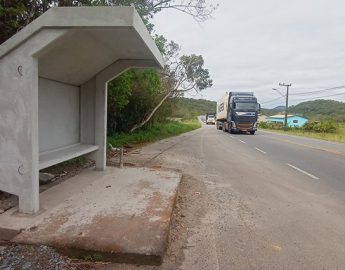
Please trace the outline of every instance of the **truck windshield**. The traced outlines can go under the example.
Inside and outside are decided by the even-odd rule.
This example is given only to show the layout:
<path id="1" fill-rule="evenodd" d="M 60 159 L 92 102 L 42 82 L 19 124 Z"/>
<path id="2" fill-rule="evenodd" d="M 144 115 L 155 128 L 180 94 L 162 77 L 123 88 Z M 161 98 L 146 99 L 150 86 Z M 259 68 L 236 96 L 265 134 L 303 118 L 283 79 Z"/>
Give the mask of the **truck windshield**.
<path id="1" fill-rule="evenodd" d="M 208 115 L 208 118 L 214 118 L 214 115 Z"/>
<path id="2" fill-rule="evenodd" d="M 244 103 L 242 103 L 238 102 L 234 103 L 234 109 L 238 110 L 255 111 L 257 110 L 257 103 Z"/>

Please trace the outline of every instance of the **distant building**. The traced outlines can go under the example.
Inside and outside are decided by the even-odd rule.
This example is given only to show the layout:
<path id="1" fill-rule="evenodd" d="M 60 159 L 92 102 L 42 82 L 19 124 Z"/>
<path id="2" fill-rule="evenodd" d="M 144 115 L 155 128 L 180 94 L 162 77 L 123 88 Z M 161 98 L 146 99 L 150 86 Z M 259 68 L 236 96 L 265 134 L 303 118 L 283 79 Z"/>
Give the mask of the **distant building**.
<path id="1" fill-rule="evenodd" d="M 304 117 L 296 115 L 288 115 L 287 118 L 287 123 L 289 127 L 302 127 L 307 121 L 308 123 L 308 119 Z M 284 125 L 284 123 L 285 115 L 272 115 L 274 116 L 270 116 L 267 118 L 267 122 L 274 123 L 280 123 Z"/>

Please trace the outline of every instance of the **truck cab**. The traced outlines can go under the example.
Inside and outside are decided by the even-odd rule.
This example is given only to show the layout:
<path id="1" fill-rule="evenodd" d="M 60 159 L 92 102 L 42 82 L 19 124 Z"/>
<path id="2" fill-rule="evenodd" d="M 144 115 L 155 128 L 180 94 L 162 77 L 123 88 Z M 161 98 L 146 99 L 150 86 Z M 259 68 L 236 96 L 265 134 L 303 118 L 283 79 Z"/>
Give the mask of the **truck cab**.
<path id="1" fill-rule="evenodd" d="M 211 124 L 214 125 L 216 121 L 215 118 L 215 113 L 207 113 L 206 116 L 206 123 L 207 125 Z"/>
<path id="2" fill-rule="evenodd" d="M 234 92 L 229 95 L 228 117 L 224 129 L 232 133 L 248 132 L 253 135 L 254 135 L 257 129 L 257 123 L 258 115 L 260 108 L 260 104 L 258 104 L 257 99 L 252 92 L 248 92 Z"/>

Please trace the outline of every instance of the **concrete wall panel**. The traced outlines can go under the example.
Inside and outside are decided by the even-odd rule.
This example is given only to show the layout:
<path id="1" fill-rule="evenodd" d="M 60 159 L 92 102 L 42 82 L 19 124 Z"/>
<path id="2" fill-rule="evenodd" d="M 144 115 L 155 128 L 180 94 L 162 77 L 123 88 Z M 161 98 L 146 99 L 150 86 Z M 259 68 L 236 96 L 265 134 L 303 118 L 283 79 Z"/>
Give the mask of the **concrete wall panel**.
<path id="1" fill-rule="evenodd" d="M 79 100 L 80 98 L 79 87 L 74 86 L 46 79 L 39 78 L 38 84 L 39 86 L 38 92 L 39 98 L 38 108 L 39 114 L 39 151 L 42 152 L 51 150 L 75 144 L 80 142 L 80 125 Z"/>

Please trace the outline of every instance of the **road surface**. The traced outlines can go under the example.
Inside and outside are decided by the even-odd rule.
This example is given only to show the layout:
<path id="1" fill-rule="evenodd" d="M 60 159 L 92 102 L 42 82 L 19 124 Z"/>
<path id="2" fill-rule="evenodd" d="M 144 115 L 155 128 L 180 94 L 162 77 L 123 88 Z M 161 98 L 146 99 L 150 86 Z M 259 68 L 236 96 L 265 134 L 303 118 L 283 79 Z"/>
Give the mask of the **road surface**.
<path id="1" fill-rule="evenodd" d="M 154 154 L 147 164 L 158 165 L 181 169 L 185 175 L 190 176 L 205 187 L 200 186 L 194 200 L 198 200 L 198 194 L 201 194 L 199 204 L 204 211 L 197 219 L 191 217 L 198 214 L 191 211 L 185 215 L 190 219 L 188 231 L 188 236 L 182 258 L 174 268 L 162 265 L 161 269 L 334 269 L 345 269 L 345 145 L 304 138 L 258 131 L 256 135 L 231 135 L 218 130 L 213 126 L 204 126 L 199 130 L 145 147 L 142 155 Z"/>

